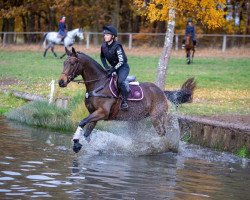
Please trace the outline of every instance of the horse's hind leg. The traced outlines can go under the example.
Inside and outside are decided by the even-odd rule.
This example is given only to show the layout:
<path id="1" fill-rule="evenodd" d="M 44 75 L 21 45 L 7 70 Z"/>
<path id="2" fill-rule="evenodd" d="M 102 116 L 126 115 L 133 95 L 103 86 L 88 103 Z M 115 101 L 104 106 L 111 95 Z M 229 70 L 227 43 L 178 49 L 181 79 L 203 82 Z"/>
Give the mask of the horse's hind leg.
<path id="1" fill-rule="evenodd" d="M 165 122 L 166 124 L 166 114 L 164 113 L 157 113 L 152 115 L 151 116 L 151 120 L 154 127 L 156 131 L 159 135 L 160 136 L 164 136 L 166 133 Z"/>
<path id="2" fill-rule="evenodd" d="M 49 45 L 45 50 L 43 56 L 44 57 L 46 57 L 46 54 L 48 50 L 51 46 Z"/>
<path id="3" fill-rule="evenodd" d="M 53 47 L 52 45 L 51 50 L 55 57 L 57 57 L 57 55 L 54 51 L 54 45 Z"/>

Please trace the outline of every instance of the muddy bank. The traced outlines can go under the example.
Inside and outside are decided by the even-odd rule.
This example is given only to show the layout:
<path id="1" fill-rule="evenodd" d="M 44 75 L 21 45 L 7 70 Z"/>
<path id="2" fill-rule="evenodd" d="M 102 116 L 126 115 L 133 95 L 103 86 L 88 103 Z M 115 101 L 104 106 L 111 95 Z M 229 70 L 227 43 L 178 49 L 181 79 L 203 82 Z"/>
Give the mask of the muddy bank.
<path id="1" fill-rule="evenodd" d="M 217 116 L 213 118 L 211 117 L 202 117 L 178 116 L 179 123 L 180 127 L 181 135 L 185 134 L 189 135 L 189 142 L 191 143 L 200 145 L 206 147 L 213 148 L 219 150 L 232 152 L 235 153 L 245 145 L 250 153 L 250 124 L 249 122 L 250 116 L 220 116 L 222 117 Z"/>

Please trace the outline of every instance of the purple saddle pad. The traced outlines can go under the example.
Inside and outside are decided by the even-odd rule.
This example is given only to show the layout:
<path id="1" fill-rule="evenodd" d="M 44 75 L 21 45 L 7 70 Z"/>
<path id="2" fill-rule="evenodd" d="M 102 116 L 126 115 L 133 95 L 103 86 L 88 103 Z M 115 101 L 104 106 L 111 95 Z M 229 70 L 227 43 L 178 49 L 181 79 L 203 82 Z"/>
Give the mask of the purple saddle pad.
<path id="1" fill-rule="evenodd" d="M 142 88 L 138 85 L 135 85 L 129 84 L 129 91 L 127 100 L 134 101 L 138 101 L 142 100 L 144 96 Z M 117 87 L 115 78 L 113 77 L 112 77 L 109 84 L 109 88 L 111 92 L 114 97 L 118 97 L 119 96 L 119 92 Z"/>

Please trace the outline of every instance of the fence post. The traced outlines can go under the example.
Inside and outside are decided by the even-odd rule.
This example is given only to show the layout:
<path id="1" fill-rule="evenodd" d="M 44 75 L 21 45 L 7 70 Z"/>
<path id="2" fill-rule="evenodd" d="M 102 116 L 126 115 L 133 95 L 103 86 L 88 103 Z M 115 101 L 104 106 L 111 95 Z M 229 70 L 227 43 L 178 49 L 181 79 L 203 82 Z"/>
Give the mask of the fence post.
<path id="1" fill-rule="evenodd" d="M 225 52 L 226 48 L 226 44 L 227 36 L 225 35 L 224 34 L 223 39 L 222 52 Z"/>
<path id="2" fill-rule="evenodd" d="M 5 47 L 6 45 L 6 33 L 4 33 L 3 37 L 2 46 Z"/>
<path id="3" fill-rule="evenodd" d="M 178 50 L 178 39 L 179 39 L 177 34 L 176 36 L 175 34 L 175 50 Z"/>
<path id="4" fill-rule="evenodd" d="M 89 49 L 90 40 L 89 42 L 90 38 L 89 35 L 90 37 L 90 33 L 88 31 L 86 38 L 86 49 Z"/>
<path id="5" fill-rule="evenodd" d="M 129 37 L 129 49 L 132 49 L 132 34 L 130 32 Z"/>

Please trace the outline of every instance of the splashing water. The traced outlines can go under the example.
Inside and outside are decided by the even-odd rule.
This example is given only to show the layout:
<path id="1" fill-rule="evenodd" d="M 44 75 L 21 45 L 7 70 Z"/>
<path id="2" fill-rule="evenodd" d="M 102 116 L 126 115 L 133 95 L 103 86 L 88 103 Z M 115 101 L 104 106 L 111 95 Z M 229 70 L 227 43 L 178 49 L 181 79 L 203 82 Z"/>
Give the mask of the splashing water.
<path id="1" fill-rule="evenodd" d="M 103 129 L 101 130 L 94 129 L 91 135 L 91 140 L 88 144 L 82 137 L 81 142 L 83 145 L 82 152 L 88 154 L 93 154 L 130 155 L 135 156 L 156 154 L 171 151 L 177 152 L 179 147 L 180 133 L 177 118 L 173 116 L 169 116 L 167 119 L 167 124 L 165 125 L 167 132 L 165 136 L 161 137 L 159 136 L 152 125 L 152 124 L 149 118 L 136 122 L 120 122 L 116 121 L 108 122 L 99 122 L 98 128 Z"/>

